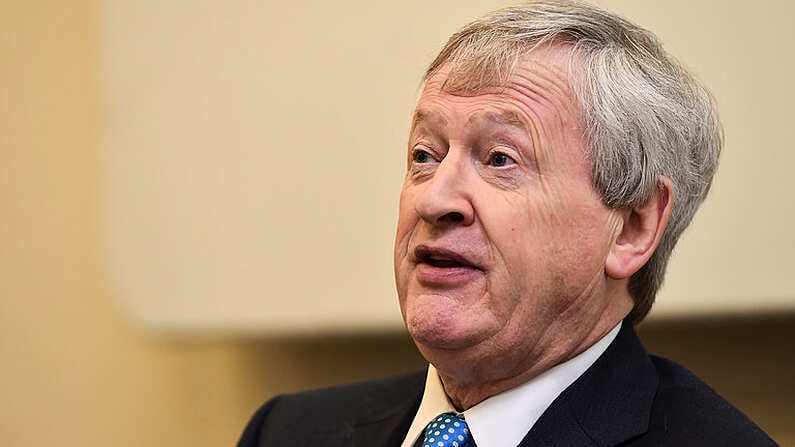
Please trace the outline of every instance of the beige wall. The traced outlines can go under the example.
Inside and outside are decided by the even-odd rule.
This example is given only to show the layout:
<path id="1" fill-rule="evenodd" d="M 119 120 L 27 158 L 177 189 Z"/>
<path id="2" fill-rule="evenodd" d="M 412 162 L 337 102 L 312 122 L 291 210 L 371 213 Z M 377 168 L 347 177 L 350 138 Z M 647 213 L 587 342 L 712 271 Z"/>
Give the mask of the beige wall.
<path id="1" fill-rule="evenodd" d="M 398 189 L 404 175 L 404 142 L 421 72 L 447 37 L 465 21 L 514 0 L 402 0 L 398 3 L 361 0 L 282 2 L 159 0 L 104 0 L 99 22 L 103 81 L 102 167 L 105 199 L 102 214 L 108 280 L 127 313 L 154 330 L 185 333 L 238 332 L 261 335 L 401 328 L 392 281 L 391 255 Z M 795 127 L 789 123 L 794 96 L 795 62 L 781 55 L 795 54 L 795 2 L 772 0 L 749 9 L 739 0 L 598 0 L 657 32 L 671 53 L 682 60 L 715 94 L 726 130 L 725 148 L 710 196 L 675 250 L 651 317 L 759 313 L 786 308 L 795 313 L 795 263 L 787 254 L 795 250 L 795 202 L 766 192 L 795 190 L 795 151 L 787 150 L 795 139 Z M 313 266 L 312 281 L 306 281 L 307 265 Z"/>
<path id="2" fill-rule="evenodd" d="M 99 111 L 96 26 L 98 4 L 90 1 L 0 1 L 0 210 L 0 445 L 161 446 L 231 446 L 250 412 L 266 395 L 409 369 L 422 364 L 405 336 L 389 335 L 361 339 L 225 340 L 181 340 L 153 338 L 128 325 L 116 312 L 104 277 L 97 232 L 101 178 L 98 136 L 103 118 Z M 690 364 L 771 431 L 783 445 L 795 445 L 791 419 L 795 411 L 793 348 L 795 318 L 783 316 L 758 321 L 659 323 L 643 328 L 649 343 Z M 393 353 L 394 359 L 384 359 L 383 352 Z"/>

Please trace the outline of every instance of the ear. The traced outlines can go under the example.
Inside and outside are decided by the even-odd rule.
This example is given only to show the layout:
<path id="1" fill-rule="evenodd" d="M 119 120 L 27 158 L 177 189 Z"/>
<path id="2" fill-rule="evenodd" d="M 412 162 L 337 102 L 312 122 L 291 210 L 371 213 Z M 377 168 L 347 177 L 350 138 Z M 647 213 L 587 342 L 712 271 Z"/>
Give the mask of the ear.
<path id="1" fill-rule="evenodd" d="M 672 182 L 667 178 L 662 176 L 658 178 L 656 191 L 648 198 L 646 202 L 622 213 L 621 226 L 619 233 L 608 254 L 605 265 L 605 271 L 608 277 L 615 279 L 624 279 L 629 277 L 639 270 L 648 260 L 656 249 L 669 220 L 673 204 L 674 196 Z"/>

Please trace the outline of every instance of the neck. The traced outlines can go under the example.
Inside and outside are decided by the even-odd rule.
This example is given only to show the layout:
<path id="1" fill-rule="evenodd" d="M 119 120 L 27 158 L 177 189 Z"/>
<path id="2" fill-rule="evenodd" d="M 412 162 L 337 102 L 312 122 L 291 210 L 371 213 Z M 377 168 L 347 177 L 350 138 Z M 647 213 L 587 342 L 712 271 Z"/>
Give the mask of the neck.
<path id="1" fill-rule="evenodd" d="M 517 387 L 534 379 L 543 373 L 578 356 L 598 342 L 621 321 L 617 320 L 606 325 L 597 325 L 582 342 L 565 350 L 538 358 L 530 367 L 516 374 L 508 374 L 503 377 L 496 375 L 490 380 L 482 380 L 494 371 L 481 371 L 481 374 L 475 374 L 476 380 L 468 380 L 464 377 L 456 375 L 448 375 L 437 368 L 445 393 L 457 411 L 464 411 L 489 398 Z"/>
<path id="2" fill-rule="evenodd" d="M 468 384 L 460 383 L 440 373 L 440 377 L 446 394 L 457 411 L 462 412 L 491 397 L 516 387 L 532 379 L 536 375 L 520 376 L 516 376 L 509 379 L 480 384 Z"/>

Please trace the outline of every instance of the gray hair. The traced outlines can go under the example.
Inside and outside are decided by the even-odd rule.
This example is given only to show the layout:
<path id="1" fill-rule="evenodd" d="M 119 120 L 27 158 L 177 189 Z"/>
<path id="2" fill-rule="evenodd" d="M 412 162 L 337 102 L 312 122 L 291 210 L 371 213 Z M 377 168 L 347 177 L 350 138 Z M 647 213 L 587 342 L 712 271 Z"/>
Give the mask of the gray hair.
<path id="1" fill-rule="evenodd" d="M 570 81 L 582 109 L 594 185 L 606 205 L 613 208 L 630 208 L 645 203 L 658 189 L 660 176 L 668 177 L 673 185 L 675 198 L 669 223 L 655 252 L 646 264 L 629 279 L 629 291 L 635 303 L 629 318 L 636 324 L 646 316 L 662 283 L 669 257 L 679 237 L 708 193 L 722 146 L 722 131 L 713 97 L 680 64 L 664 51 L 656 36 L 632 23 L 598 7 L 578 1 L 533 1 L 526 5 L 499 10 L 471 23 L 452 36 L 425 73 L 426 81 L 444 67 L 450 68 L 443 87 L 448 91 L 474 92 L 489 87 L 506 85 L 520 57 L 539 45 L 549 43 L 570 45 L 584 66 L 570 74 Z"/>

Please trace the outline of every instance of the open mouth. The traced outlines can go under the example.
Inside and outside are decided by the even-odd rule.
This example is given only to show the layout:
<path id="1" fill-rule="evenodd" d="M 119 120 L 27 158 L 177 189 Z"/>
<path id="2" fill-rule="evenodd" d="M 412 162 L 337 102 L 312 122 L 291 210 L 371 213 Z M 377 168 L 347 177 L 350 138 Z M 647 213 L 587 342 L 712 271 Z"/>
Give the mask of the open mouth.
<path id="1" fill-rule="evenodd" d="M 426 247 L 421 245 L 415 249 L 415 257 L 418 262 L 430 265 L 439 268 L 478 268 L 463 256 L 450 250 Z"/>
<path id="2" fill-rule="evenodd" d="M 462 267 L 469 266 L 467 265 L 455 260 L 444 257 L 438 256 L 430 256 L 426 258 L 421 262 L 429 264 L 435 267 L 443 268 Z"/>

